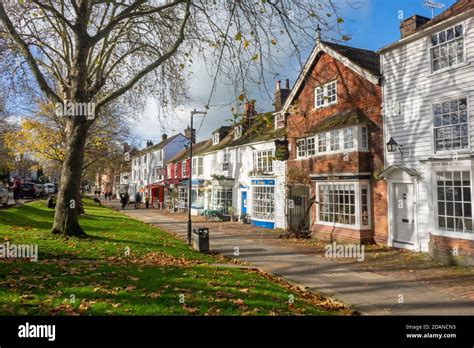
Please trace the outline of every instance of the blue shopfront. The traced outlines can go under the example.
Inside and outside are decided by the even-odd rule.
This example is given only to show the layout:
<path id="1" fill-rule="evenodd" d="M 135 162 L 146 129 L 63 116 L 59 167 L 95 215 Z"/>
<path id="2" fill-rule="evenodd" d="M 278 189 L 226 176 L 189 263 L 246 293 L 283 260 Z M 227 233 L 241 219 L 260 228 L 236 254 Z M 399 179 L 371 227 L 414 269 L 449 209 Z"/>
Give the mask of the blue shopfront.
<path id="1" fill-rule="evenodd" d="M 258 227 L 273 229 L 275 226 L 275 188 L 276 180 L 272 179 L 253 179 L 251 182 L 251 192 L 252 196 L 251 201 L 251 224 Z"/>

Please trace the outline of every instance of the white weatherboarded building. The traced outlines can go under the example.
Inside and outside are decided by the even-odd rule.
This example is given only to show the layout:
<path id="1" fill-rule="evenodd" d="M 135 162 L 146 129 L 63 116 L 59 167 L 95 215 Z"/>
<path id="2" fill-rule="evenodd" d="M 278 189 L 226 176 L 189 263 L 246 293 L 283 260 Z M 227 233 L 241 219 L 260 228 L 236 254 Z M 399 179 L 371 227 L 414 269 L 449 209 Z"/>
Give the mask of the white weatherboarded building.
<path id="1" fill-rule="evenodd" d="M 383 87 L 384 109 L 384 131 L 387 143 L 385 170 L 382 175 L 388 181 L 389 217 L 389 245 L 430 253 L 443 261 L 474 265 L 474 242 L 472 193 L 474 178 L 474 163 L 473 159 L 474 137 L 474 0 L 461 0 L 433 20 L 415 15 L 401 24 L 402 40 L 381 49 L 384 80 Z"/>
<path id="2" fill-rule="evenodd" d="M 234 209 L 234 214 L 241 218 L 247 214 L 250 218 L 250 223 L 256 226 L 267 228 L 286 228 L 286 161 L 275 160 L 275 140 L 283 137 L 278 130 L 253 125 L 249 130 L 246 124 L 253 121 L 246 118 L 238 125 L 231 127 L 221 127 L 212 133 L 212 146 L 203 153 L 197 154 L 193 159 L 193 199 L 192 204 L 195 208 L 193 213 L 201 213 L 207 210 L 217 210 L 228 215 L 230 206 Z"/>

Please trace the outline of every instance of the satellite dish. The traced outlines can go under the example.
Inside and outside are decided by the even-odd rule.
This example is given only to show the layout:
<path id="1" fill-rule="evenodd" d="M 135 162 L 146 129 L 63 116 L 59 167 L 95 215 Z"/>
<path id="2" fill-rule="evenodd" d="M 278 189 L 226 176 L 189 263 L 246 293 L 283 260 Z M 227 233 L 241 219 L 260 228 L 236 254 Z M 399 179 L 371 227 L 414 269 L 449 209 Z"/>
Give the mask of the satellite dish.
<path id="1" fill-rule="evenodd" d="M 432 13 L 432 18 L 434 18 L 434 10 L 437 9 L 441 9 L 445 8 L 445 4 L 438 2 L 434 0 L 424 0 L 423 3 L 424 6 L 430 8 Z"/>

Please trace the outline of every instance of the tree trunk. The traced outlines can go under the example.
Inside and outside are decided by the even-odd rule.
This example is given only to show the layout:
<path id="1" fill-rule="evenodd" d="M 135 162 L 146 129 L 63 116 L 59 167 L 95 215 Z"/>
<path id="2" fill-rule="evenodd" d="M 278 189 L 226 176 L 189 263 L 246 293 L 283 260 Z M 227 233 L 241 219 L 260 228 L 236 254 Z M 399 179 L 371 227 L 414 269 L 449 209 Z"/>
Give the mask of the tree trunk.
<path id="1" fill-rule="evenodd" d="M 88 130 L 88 126 L 86 120 L 79 117 L 74 117 L 74 119 L 70 120 L 68 126 L 68 139 L 66 155 L 62 166 L 59 190 L 52 231 L 53 234 L 62 234 L 66 236 L 73 236 L 84 237 L 87 235 L 80 226 L 78 219 L 78 211 L 77 207 L 81 204 L 81 192 L 80 187 L 81 183 L 85 144 Z"/>

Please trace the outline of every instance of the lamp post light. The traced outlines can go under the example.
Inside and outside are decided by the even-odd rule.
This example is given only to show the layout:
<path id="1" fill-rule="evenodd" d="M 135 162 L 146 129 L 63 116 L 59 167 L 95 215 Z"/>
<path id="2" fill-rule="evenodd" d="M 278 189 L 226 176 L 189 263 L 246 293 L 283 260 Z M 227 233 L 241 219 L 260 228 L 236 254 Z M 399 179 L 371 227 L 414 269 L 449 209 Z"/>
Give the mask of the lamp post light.
<path id="1" fill-rule="evenodd" d="M 391 137 L 387 143 L 386 142 L 387 150 L 390 153 L 394 153 L 398 151 L 400 152 L 401 160 L 401 162 L 403 162 L 403 158 L 402 145 L 400 145 L 392 138 Z"/>
<path id="2" fill-rule="evenodd" d="M 193 125 L 193 121 L 194 115 L 204 115 L 207 113 L 202 111 L 198 111 L 195 109 L 191 112 L 190 123 L 189 146 L 189 170 L 188 193 L 188 225 L 187 242 L 189 246 L 191 243 L 191 232 L 192 228 L 191 213 L 192 202 L 191 201 L 192 179 L 192 167 L 193 151 L 192 153 L 193 147 L 194 134 Z"/>

